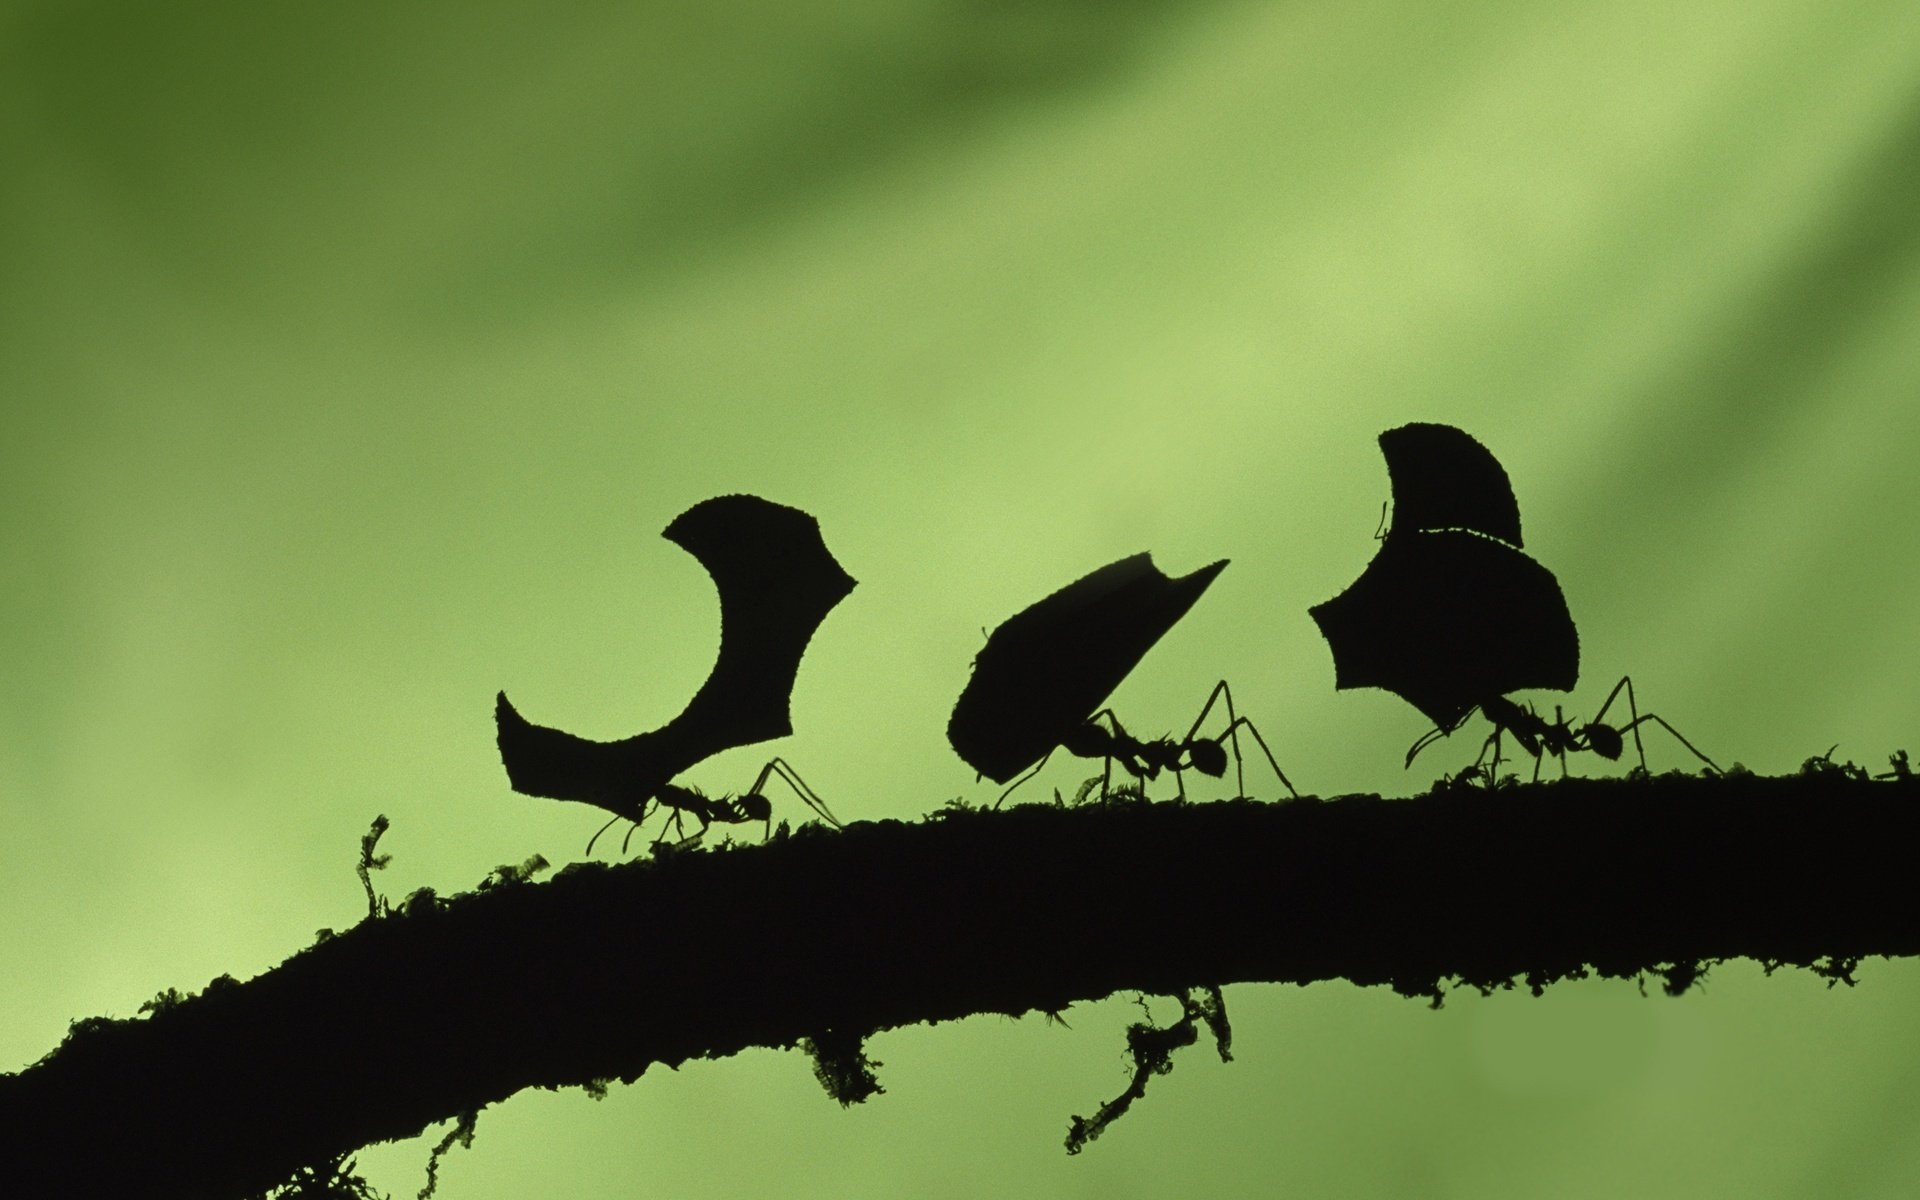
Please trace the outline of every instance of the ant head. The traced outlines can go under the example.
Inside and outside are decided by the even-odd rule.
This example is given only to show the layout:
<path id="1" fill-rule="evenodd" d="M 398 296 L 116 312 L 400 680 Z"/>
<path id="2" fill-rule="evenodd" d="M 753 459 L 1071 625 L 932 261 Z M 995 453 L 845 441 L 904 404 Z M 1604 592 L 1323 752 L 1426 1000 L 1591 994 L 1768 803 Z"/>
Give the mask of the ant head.
<path id="1" fill-rule="evenodd" d="M 1493 724 L 1510 729 L 1525 720 L 1526 712 L 1517 703 L 1502 696 L 1491 696 L 1480 701 L 1478 705 L 1484 717 Z"/>
<path id="2" fill-rule="evenodd" d="M 1060 742 L 1061 747 L 1077 757 L 1100 758 L 1111 754 L 1114 744 L 1113 734 L 1098 724 L 1090 721 L 1075 726 Z"/>
<path id="3" fill-rule="evenodd" d="M 1589 748 L 1604 758 L 1611 760 L 1618 760 L 1623 752 L 1624 744 L 1622 735 L 1619 730 L 1611 726 L 1600 724 L 1590 724 L 1585 726 L 1582 732 Z"/>
<path id="4" fill-rule="evenodd" d="M 1220 742 L 1200 740 L 1194 742 L 1187 747 L 1188 756 L 1193 768 L 1210 777 L 1222 778 L 1227 765 L 1227 752 Z"/>

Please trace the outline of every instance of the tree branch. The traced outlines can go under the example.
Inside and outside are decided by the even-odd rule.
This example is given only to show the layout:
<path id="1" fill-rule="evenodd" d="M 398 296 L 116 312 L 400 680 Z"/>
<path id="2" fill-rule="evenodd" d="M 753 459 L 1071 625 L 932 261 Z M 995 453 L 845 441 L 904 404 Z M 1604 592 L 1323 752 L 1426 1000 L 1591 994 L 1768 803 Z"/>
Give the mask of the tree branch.
<path id="1" fill-rule="evenodd" d="M 301 1167 L 539 1087 L 634 1079 L 650 1066 L 812 1039 L 844 1049 L 872 1031 L 981 1013 L 1050 1010 L 1124 990 L 1171 994 L 1210 984 L 1346 979 L 1437 999 L 1445 981 L 1484 987 L 1653 972 L 1682 987 L 1700 961 L 1738 957 L 1809 966 L 1843 979 L 1859 956 L 1920 953 L 1920 892 L 1910 881 L 1920 835 L 1920 782 L 1874 782 L 1834 768 L 1798 776 L 1569 781 L 1492 789 L 1454 787 L 1409 800 L 1125 804 L 943 812 L 921 823 L 864 822 L 837 833 L 813 828 L 769 844 L 565 870 L 549 882 L 504 885 L 444 902 L 421 898 L 307 949 L 245 985 L 225 980 L 144 1020 L 80 1022 L 57 1050 L 19 1075 L 0 1075 L 0 1147 L 10 1190 L 22 1195 L 243 1196 L 269 1187 Z"/>

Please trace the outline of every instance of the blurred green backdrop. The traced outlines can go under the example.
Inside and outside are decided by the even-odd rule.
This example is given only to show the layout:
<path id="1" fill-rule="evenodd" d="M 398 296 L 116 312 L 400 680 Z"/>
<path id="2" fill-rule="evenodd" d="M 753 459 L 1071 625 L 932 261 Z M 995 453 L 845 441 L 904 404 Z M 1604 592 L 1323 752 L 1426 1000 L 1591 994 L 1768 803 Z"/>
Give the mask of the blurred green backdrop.
<path id="1" fill-rule="evenodd" d="M 1181 728 L 1223 674 L 1304 790 L 1408 792 L 1470 757 L 1471 734 L 1400 770 L 1418 715 L 1383 692 L 1334 693 L 1330 657 L 1305 613 L 1365 565 L 1387 485 L 1373 436 L 1408 419 L 1462 424 L 1501 456 L 1519 492 L 1531 549 L 1558 574 L 1583 633 L 1582 713 L 1621 675 L 1710 754 L 1772 773 L 1830 746 L 1869 765 L 1920 739 L 1913 533 L 1920 514 L 1920 9 L 1909 3 L 1416 3 L 1150 5 L 951 0 L 898 4 L 146 5 L 17 2 L 0 15 L 0 608 L 3 1068 L 33 1061 L 83 1014 L 127 1015 L 158 989 L 253 974 L 365 910 L 351 864 L 372 815 L 393 817 L 385 890 L 459 889 L 535 850 L 568 862 L 598 823 L 589 810 L 511 794 L 493 752 L 489 702 L 505 686 L 531 717 L 606 738 L 659 724 L 698 686 L 718 644 L 710 583 L 658 530 L 698 498 L 743 489 L 809 509 L 859 586 L 817 635 L 798 684 L 790 756 L 845 818 L 915 815 L 977 787 L 942 735 L 982 629 L 1097 564 L 1147 548 L 1173 573 L 1228 555 L 1234 564 L 1114 698 L 1141 731 Z M 1083 1158 L 1061 1154 L 1066 1121 L 1121 1089 L 1124 998 L 1071 1011 L 1071 1028 L 985 1018 L 876 1038 L 889 1095 L 842 1112 L 795 1055 L 764 1053 L 654 1074 L 606 1099 L 530 1093 L 484 1115 L 476 1145 L 445 1164 L 442 1195 L 1138 1196 L 1909 1197 L 1920 1175 L 1920 969 L 1872 960 L 1855 991 L 1733 963 L 1678 1001 L 1609 982 L 1425 1007 L 1378 990 L 1230 988 L 1239 1060 L 1225 1067 L 1198 1049 Z M 427 1150 L 423 1141 L 361 1155 L 380 1186 L 411 1195 Z M 737 790 L 765 755 L 750 748 L 708 762 L 691 781 Z M 1085 773 L 1056 764 L 1035 793 Z M 1656 769 L 1687 760 L 1655 737 Z"/>

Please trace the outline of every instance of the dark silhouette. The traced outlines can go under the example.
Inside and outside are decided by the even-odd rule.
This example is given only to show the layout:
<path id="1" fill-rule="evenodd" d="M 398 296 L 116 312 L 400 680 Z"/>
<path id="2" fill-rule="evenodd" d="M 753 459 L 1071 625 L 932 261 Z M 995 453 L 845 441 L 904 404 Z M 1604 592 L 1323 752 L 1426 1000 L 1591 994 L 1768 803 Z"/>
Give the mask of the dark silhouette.
<path id="1" fill-rule="evenodd" d="M 1196 1042 L 1201 1024 L 1205 1025 L 1213 1037 L 1221 1062 L 1232 1062 L 1231 1030 L 1221 989 L 1214 985 L 1184 990 L 1177 998 L 1182 1006 L 1182 1019 L 1169 1026 L 1156 1026 L 1149 1020 L 1130 1025 L 1125 1036 L 1133 1067 L 1128 1087 L 1118 1096 L 1102 1105 L 1091 1118 L 1073 1115 L 1065 1142 L 1068 1155 L 1078 1154 L 1141 1099 L 1151 1078 L 1172 1072 L 1174 1052 Z M 1146 1008 L 1143 995 L 1140 1007 Z"/>
<path id="2" fill-rule="evenodd" d="M 1378 687 L 1402 696 L 1436 725 L 1408 751 L 1408 763 L 1423 745 L 1458 728 L 1477 707 L 1492 719 L 1506 712 L 1504 694 L 1524 688 L 1573 689 L 1579 674 L 1578 636 L 1558 584 L 1550 572 L 1523 552 L 1518 509 L 1505 473 L 1491 453 L 1469 435 L 1447 425 L 1411 424 L 1381 434 L 1393 495 L 1393 516 L 1380 549 L 1359 579 L 1342 594 L 1309 610 L 1334 652 L 1337 688 Z"/>
<path id="3" fill-rule="evenodd" d="M 1560 760 L 1563 776 L 1566 771 L 1565 757 L 1569 752 L 1587 750 L 1615 762 L 1623 752 L 1625 735 L 1632 733 L 1642 773 L 1647 769 L 1639 727 L 1650 720 L 1660 725 L 1715 773 L 1721 773 L 1719 766 L 1659 715 L 1652 713 L 1639 714 L 1630 677 L 1622 676 L 1595 716 L 1577 727 L 1565 718 L 1561 706 L 1555 706 L 1555 720 L 1549 723 L 1530 707 L 1523 708 L 1504 698 L 1483 701 L 1480 708 L 1495 728 L 1490 740 L 1494 755 L 1487 776 L 1492 779 L 1500 763 L 1500 739 L 1503 731 L 1511 734 L 1535 760 L 1534 777 L 1536 782 L 1544 755 L 1551 754 Z M 1605 724 L 1603 718 L 1624 688 L 1632 717 L 1626 724 L 1617 727 Z M 1408 763 L 1425 743 L 1442 734 L 1435 730 L 1424 736 L 1408 753 Z"/>
<path id="4" fill-rule="evenodd" d="M 1237 715 L 1227 681 L 1219 680 L 1184 737 L 1141 739 L 1127 732 L 1111 708 L 1102 708 L 1068 733 L 1059 746 L 1078 757 L 1102 759 L 1101 796 L 1111 793 L 1111 766 L 1116 760 L 1138 780 L 1154 780 L 1163 769 L 1174 773 L 1180 799 L 1185 799 L 1183 771 L 1191 768 L 1213 778 L 1223 778 L 1228 758 L 1226 744 L 1232 743 L 1238 797 L 1245 797 L 1243 765 L 1237 736 L 1242 728 L 1255 738 L 1283 786 L 1294 796 L 1298 796 L 1253 722 Z M 1221 733 L 1209 738 L 1197 736 L 1216 703 L 1224 703 L 1229 723 Z"/>
<path id="5" fill-rule="evenodd" d="M 1578 645 L 1573 623 L 1556 580 L 1544 567 L 1509 545 L 1468 531 L 1391 532 L 1360 578 L 1341 595 L 1310 610 L 1334 653 L 1337 688 L 1379 687 L 1403 697 L 1445 733 L 1458 728 L 1476 707 L 1516 689 L 1538 687 L 1571 690 L 1577 680 Z"/>
<path id="6" fill-rule="evenodd" d="M 486 889 L 446 898 L 417 893 L 244 983 L 222 978 L 190 998 L 169 990 L 140 1019 L 78 1019 L 61 1045 L 19 1074 L 0 1074 L 0 1143 L 10 1195 L 213 1199 L 251 1195 L 296 1171 L 539 1087 L 603 1087 L 665 1065 L 808 1041 L 842 1063 L 869 1033 L 982 1013 L 1037 1014 L 1126 990 L 1176 996 L 1213 985 L 1343 979 L 1437 1002 L 1454 989 L 1544 988 L 1562 979 L 1625 978 L 1677 995 L 1723 958 L 1807 966 L 1833 982 L 1851 982 L 1863 956 L 1920 954 L 1920 891 L 1911 886 L 1911 847 L 1920 841 L 1920 780 L 1873 781 L 1862 768 L 1818 758 L 1798 776 L 1566 780 L 1496 789 L 1448 786 L 1418 797 L 941 811 L 936 820 L 859 822 L 838 833 L 807 827 L 761 845 L 565 867 L 547 882 L 508 878 Z M 1284 1056 L 1252 1068 L 1285 1072 Z"/>
<path id="7" fill-rule="evenodd" d="M 1520 549 L 1523 545 L 1518 507 L 1506 472 L 1496 458 L 1472 436 L 1455 427 L 1430 423 L 1413 423 L 1383 432 L 1378 440 L 1387 463 L 1392 491 L 1392 531 L 1402 532 L 1463 529 L 1496 538 Z"/>
<path id="8" fill-rule="evenodd" d="M 771 833 L 771 800 L 763 793 L 768 780 L 777 774 L 816 813 L 836 828 L 842 827 L 823 801 L 784 759 L 776 756 L 766 764 L 747 791 L 741 794 L 710 797 L 697 788 L 668 784 L 660 786 L 650 802 L 672 812 L 669 822 L 680 836 L 677 846 L 688 849 L 700 841 L 712 823 L 743 824 L 758 821 L 763 823 L 767 836 Z M 685 833 L 683 820 L 689 813 L 699 821 L 699 828 L 690 836 Z M 623 854 L 632 835 L 643 822 L 635 820 L 622 844 Z M 661 834 L 653 843 L 656 848 L 667 842 L 664 823 Z M 586 848 L 589 854 L 598 836 L 597 832 Z"/>
<path id="9" fill-rule="evenodd" d="M 1228 563 L 1223 559 L 1179 579 L 1167 577 L 1143 552 L 1101 567 L 1007 619 L 990 635 L 957 702 L 948 727 L 949 741 L 963 760 L 997 784 L 1014 780 L 1002 799 L 1058 747 L 1080 756 L 1119 762 L 1137 778 L 1152 779 L 1164 768 L 1178 773 L 1190 767 L 1219 778 L 1224 772 L 1226 758 L 1219 745 L 1231 737 L 1238 760 L 1238 729 L 1252 725 L 1235 714 L 1224 683 L 1218 684 L 1186 738 L 1143 741 L 1127 733 L 1109 709 L 1095 710 L 1167 630 L 1181 618 Z M 1224 694 L 1229 711 L 1229 728 L 1217 738 L 1196 739 L 1197 727 Z"/>
<path id="10" fill-rule="evenodd" d="M 749 811 L 730 808 L 687 789 L 665 792 L 674 777 L 719 751 L 792 734 L 789 702 L 801 658 L 816 628 L 855 585 L 824 545 L 817 521 L 805 512 L 746 494 L 704 500 L 673 520 L 662 535 L 691 553 L 714 579 L 721 606 L 721 646 L 712 673 L 680 715 L 658 729 L 614 742 L 599 742 L 525 721 L 501 691 L 496 701 L 497 744 L 512 787 L 525 794 L 591 804 L 639 825 L 656 799 L 679 813 L 690 810 L 707 820 L 740 810 L 743 820 L 761 819 L 750 797 L 759 795 L 760 782 L 737 802 L 753 805 Z"/>
<path id="11" fill-rule="evenodd" d="M 1580 643 L 1564 598 L 1553 574 L 1523 552 L 1518 507 L 1505 471 L 1491 453 L 1468 434 L 1451 426 L 1417 423 L 1386 431 L 1379 438 L 1392 486 L 1393 515 L 1379 551 L 1358 580 L 1340 595 L 1309 610 L 1335 654 L 1336 688 L 1379 687 L 1404 697 L 1435 724 L 1407 750 L 1407 766 L 1425 746 L 1459 728 L 1477 707 L 1493 726 L 1473 769 L 1493 753 L 1484 775 L 1489 782 L 1497 775 L 1503 734 L 1511 734 L 1535 761 L 1535 779 L 1546 754 L 1559 758 L 1564 774 L 1567 753 L 1584 750 L 1617 761 L 1631 732 L 1643 772 L 1646 765 L 1639 727 L 1649 721 L 1661 725 L 1715 773 L 1720 768 L 1659 715 L 1639 713 L 1630 678 L 1622 677 L 1593 719 L 1576 727 L 1557 705 L 1552 723 L 1505 697 L 1507 692 L 1533 687 L 1570 691 L 1577 684 Z M 1632 718 L 1623 726 L 1607 726 L 1602 719 L 1624 688 Z"/>

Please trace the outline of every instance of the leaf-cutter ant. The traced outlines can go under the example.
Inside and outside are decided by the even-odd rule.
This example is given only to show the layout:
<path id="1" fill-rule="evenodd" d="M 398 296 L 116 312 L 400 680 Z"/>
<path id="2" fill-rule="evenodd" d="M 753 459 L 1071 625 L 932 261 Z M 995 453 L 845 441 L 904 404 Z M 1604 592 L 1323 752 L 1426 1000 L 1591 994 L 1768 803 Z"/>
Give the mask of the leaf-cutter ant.
<path id="1" fill-rule="evenodd" d="M 1568 752 L 1591 751 L 1608 760 L 1617 761 L 1624 751 L 1625 736 L 1631 732 L 1639 761 L 1639 769 L 1644 775 L 1647 769 L 1639 726 L 1650 721 L 1661 726 L 1717 775 L 1724 772 L 1668 722 L 1654 713 L 1639 714 L 1630 676 L 1622 676 L 1593 719 L 1578 726 L 1565 718 L 1561 706 L 1555 706 L 1555 720 L 1548 722 L 1533 710 L 1500 696 L 1483 700 L 1476 706 L 1494 727 L 1475 762 L 1476 769 L 1491 748 L 1493 754 L 1489 777 L 1496 772 L 1501 759 L 1501 735 L 1509 733 L 1535 761 L 1534 780 L 1538 780 L 1541 763 L 1549 753 L 1559 759 L 1564 776 Z M 1603 718 L 1624 689 L 1632 719 L 1618 727 L 1605 724 Z M 1410 748 L 1405 759 L 1408 767 L 1421 749 L 1460 726 L 1458 722 L 1451 728 L 1436 727 L 1420 737 Z"/>
<path id="2" fill-rule="evenodd" d="M 1104 800 L 1111 787 L 1111 768 L 1116 761 L 1138 780 L 1153 780 L 1164 770 L 1173 772 L 1181 801 L 1185 799 L 1183 772 L 1189 768 L 1215 779 L 1224 777 L 1230 742 L 1236 775 L 1237 795 L 1245 797 L 1244 772 L 1238 736 L 1243 727 L 1258 743 L 1279 780 L 1295 798 L 1299 797 L 1260 733 L 1249 719 L 1237 716 L 1227 681 L 1218 682 L 1184 738 L 1139 739 L 1125 730 L 1110 707 L 1101 709 L 1064 736 L 1058 747 L 1080 757 L 1102 759 L 1101 795 Z M 1219 735 L 1201 738 L 1197 733 L 1216 703 L 1223 701 L 1228 712 L 1228 725 Z M 1007 796 L 1044 766 L 1050 753 L 1008 786 L 993 806 L 997 809 Z"/>
<path id="3" fill-rule="evenodd" d="M 621 843 L 625 854 L 633 835 L 656 807 L 672 811 L 668 821 L 680 836 L 676 845 L 684 849 L 698 844 L 712 823 L 743 824 L 761 820 L 770 834 L 772 804 L 763 791 L 769 779 L 777 774 L 816 813 L 835 828 L 843 827 L 822 800 L 785 760 L 776 756 L 765 765 L 748 790 L 741 794 L 710 797 L 695 787 L 668 784 L 661 787 L 642 809 L 640 819 L 634 822 Z M 688 814 L 699 820 L 699 828 L 690 836 L 684 831 L 684 819 Z M 616 816 L 604 825 L 588 843 L 587 853 L 591 854 L 594 841 L 621 817 Z M 665 827 L 651 845 L 658 847 L 667 842 Z"/>

